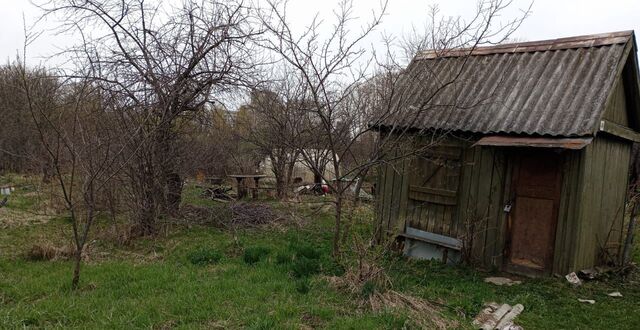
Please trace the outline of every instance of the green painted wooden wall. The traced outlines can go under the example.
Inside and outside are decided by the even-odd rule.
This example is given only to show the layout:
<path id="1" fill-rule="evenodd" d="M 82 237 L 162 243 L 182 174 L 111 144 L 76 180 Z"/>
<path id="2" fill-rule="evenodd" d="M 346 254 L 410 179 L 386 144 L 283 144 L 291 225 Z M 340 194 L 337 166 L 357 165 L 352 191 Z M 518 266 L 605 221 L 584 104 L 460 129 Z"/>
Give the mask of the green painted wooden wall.
<path id="1" fill-rule="evenodd" d="M 417 157 L 386 163 L 378 168 L 378 196 L 377 211 L 379 240 L 394 236 L 404 232 L 405 226 L 460 239 L 465 243 L 465 255 L 469 261 L 485 268 L 500 268 L 503 264 L 508 217 L 503 208 L 509 198 L 513 162 L 511 154 L 514 148 L 470 147 L 479 136 L 468 135 L 461 138 L 449 136 L 425 153 Z M 617 261 L 621 247 L 631 151 L 631 142 L 599 132 L 591 144 L 581 150 L 561 150 L 562 188 L 556 232 L 552 273 L 563 274 L 606 262 Z M 611 93 L 602 118 L 624 126 L 630 125 L 623 78 L 619 78 Z M 412 144 L 433 143 L 429 138 L 412 138 Z M 425 185 L 425 177 L 432 181 Z"/>
<path id="2" fill-rule="evenodd" d="M 579 174 L 579 188 L 577 192 L 578 206 L 577 220 L 573 228 L 575 232 L 575 248 L 567 269 L 581 269 L 609 261 L 617 261 L 621 246 L 628 179 L 629 161 L 631 149 L 631 143 L 608 136 L 600 136 L 583 151 Z"/>
<path id="3" fill-rule="evenodd" d="M 480 147 L 471 147 L 461 147 L 459 178 L 452 180 L 458 185 L 455 206 L 448 209 L 440 204 L 425 202 L 424 198 L 412 199 L 410 189 L 411 185 L 420 185 L 419 180 L 425 172 L 416 171 L 414 164 L 421 164 L 425 167 L 423 162 L 407 159 L 386 164 L 379 169 L 378 219 L 381 238 L 393 236 L 403 232 L 406 226 L 461 239 L 465 245 L 470 262 L 487 269 L 501 267 L 504 257 L 507 217 L 503 209 L 509 198 L 512 165 L 510 148 Z M 562 191 L 556 231 L 553 268 L 553 273 L 564 274 L 604 262 L 604 250 L 615 259 L 619 253 L 622 239 L 623 221 L 630 151 L 630 143 L 612 137 L 600 136 L 581 151 L 562 150 Z M 456 169 L 446 168 L 452 172 Z"/>

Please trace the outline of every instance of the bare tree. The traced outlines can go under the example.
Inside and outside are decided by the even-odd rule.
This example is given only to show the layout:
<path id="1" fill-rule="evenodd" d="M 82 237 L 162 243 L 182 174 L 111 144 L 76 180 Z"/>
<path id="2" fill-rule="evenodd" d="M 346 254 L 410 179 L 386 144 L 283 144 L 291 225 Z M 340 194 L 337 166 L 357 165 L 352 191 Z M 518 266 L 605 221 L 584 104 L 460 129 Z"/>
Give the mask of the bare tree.
<path id="1" fill-rule="evenodd" d="M 66 33 L 75 33 L 82 42 L 64 52 L 64 56 L 72 56 L 83 70 L 66 76 L 84 79 L 98 85 L 109 100 L 108 106 L 118 115 L 120 130 L 124 137 L 121 143 L 129 148 L 133 157 L 127 160 L 128 167 L 125 178 L 141 234 L 150 234 L 156 231 L 155 219 L 162 214 L 175 212 L 180 203 L 182 177 L 178 167 L 181 148 L 176 147 L 180 132 L 179 126 L 182 119 L 200 111 L 231 88 L 244 84 L 248 75 L 254 68 L 251 40 L 262 32 L 251 20 L 251 9 L 240 1 L 185 1 L 176 6 L 159 1 L 124 0 L 120 1 L 100 0 L 44 0 L 37 3 L 46 16 L 54 16 L 61 20 L 61 30 Z"/>
<path id="2" fill-rule="evenodd" d="M 301 82 L 297 72 L 287 64 L 275 66 L 271 72 L 271 80 L 263 83 L 257 88 L 250 91 L 251 99 L 246 109 L 251 113 L 242 125 L 245 127 L 241 131 L 242 138 L 254 145 L 262 157 L 267 157 L 271 164 L 271 169 L 276 179 L 276 193 L 279 198 L 287 198 L 291 183 L 294 169 L 300 157 L 300 143 L 301 135 L 304 130 L 307 101 L 306 85 Z"/>
<path id="3" fill-rule="evenodd" d="M 79 283 L 81 263 L 91 228 L 99 214 L 105 211 L 101 206 L 101 200 L 110 188 L 109 182 L 116 175 L 120 168 L 117 160 L 123 151 L 117 148 L 117 140 L 112 131 L 103 129 L 112 119 L 112 115 L 103 109 L 100 90 L 85 80 L 79 81 L 63 81 L 41 69 L 29 70 L 23 64 L 11 67 L 21 78 L 20 95 L 26 99 L 26 104 L 31 118 L 37 130 L 40 141 L 46 153 L 55 179 L 59 186 L 64 208 L 72 226 L 74 254 L 74 267 L 72 279 L 72 288 L 76 289 Z"/>
<path id="4" fill-rule="evenodd" d="M 419 82 L 419 77 L 413 77 L 403 73 L 403 63 L 395 59 L 395 52 L 389 49 L 382 59 L 363 48 L 362 44 L 381 23 L 386 11 L 387 3 L 383 1 L 378 11 L 373 11 L 370 19 L 359 26 L 352 27 L 357 21 L 351 0 L 342 1 L 335 11 L 333 24 L 328 30 L 321 27 L 323 20 L 316 16 L 302 32 L 297 34 L 291 25 L 286 14 L 287 2 L 268 1 L 268 9 L 262 12 L 260 17 L 270 36 L 265 42 L 265 47 L 280 56 L 282 60 L 296 68 L 306 86 L 311 104 L 308 112 L 315 133 L 318 149 L 327 150 L 329 162 L 336 179 L 332 181 L 324 178 L 334 195 L 335 215 L 333 250 L 334 256 L 339 256 L 343 222 L 343 208 L 348 190 L 355 182 L 353 178 L 362 176 L 371 168 L 382 163 L 417 154 L 420 150 L 412 149 L 400 151 L 410 138 L 407 133 L 412 125 L 431 104 L 435 96 L 458 79 L 466 63 L 465 57 L 450 81 L 444 81 L 418 104 L 408 104 L 406 95 L 410 94 L 412 84 Z M 453 19 L 438 19 L 437 9 L 432 10 L 431 22 L 427 25 L 424 32 L 417 32 L 401 45 L 405 53 L 415 53 L 418 49 L 429 48 L 441 53 L 457 50 L 469 55 L 476 46 L 503 41 L 518 27 L 528 12 L 513 20 L 500 24 L 495 18 L 510 5 L 510 1 L 490 0 L 478 2 L 476 14 L 471 20 Z M 354 147 L 365 137 L 375 134 L 382 129 L 375 145 L 366 156 L 348 157 L 354 154 Z M 432 144 L 424 144 L 423 149 L 438 143 L 446 132 L 426 132 L 433 135 Z M 312 159 L 310 155 L 301 148 L 303 158 Z"/>

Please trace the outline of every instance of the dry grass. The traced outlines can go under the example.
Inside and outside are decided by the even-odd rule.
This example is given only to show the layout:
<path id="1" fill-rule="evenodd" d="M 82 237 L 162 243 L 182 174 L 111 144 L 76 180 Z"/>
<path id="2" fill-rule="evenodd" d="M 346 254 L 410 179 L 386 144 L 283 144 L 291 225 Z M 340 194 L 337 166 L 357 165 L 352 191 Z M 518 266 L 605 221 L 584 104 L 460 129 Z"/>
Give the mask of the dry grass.
<path id="1" fill-rule="evenodd" d="M 53 216 L 45 214 L 24 211 L 12 209 L 4 207 L 5 208 L 0 208 L 0 228 L 6 229 L 9 228 L 13 228 L 21 226 L 43 224 L 49 221 Z"/>
<path id="2" fill-rule="evenodd" d="M 443 316 L 441 308 L 435 304 L 427 300 L 398 292 L 391 289 L 392 283 L 382 267 L 372 264 L 361 262 L 359 266 L 348 270 L 343 276 L 337 277 L 329 277 L 328 280 L 331 285 L 340 290 L 345 290 L 353 295 L 357 295 L 363 297 L 360 302 L 360 306 L 371 310 L 375 312 L 391 312 L 406 313 L 414 324 L 421 328 L 430 329 L 448 329 L 457 328 L 460 324 Z"/>
<path id="3" fill-rule="evenodd" d="M 66 260 L 72 259 L 75 255 L 75 249 L 73 246 L 69 245 L 58 247 L 49 242 L 41 242 L 33 245 L 27 252 L 26 258 L 33 261 L 43 261 Z M 89 250 L 87 245 L 84 250 L 82 255 L 83 261 L 88 261 Z"/>
<path id="4" fill-rule="evenodd" d="M 357 294 L 361 293 L 366 285 L 371 285 L 376 288 L 381 289 L 391 288 L 391 281 L 382 267 L 372 264 L 361 262 L 358 266 L 348 269 L 342 276 L 338 277 L 336 276 L 328 278 L 329 283 L 339 289 L 344 290 L 352 294 Z"/>
<path id="5" fill-rule="evenodd" d="M 384 311 L 396 311 L 408 313 L 410 320 L 421 328 L 428 329 L 451 329 L 458 328 L 459 324 L 455 321 L 444 317 L 440 308 L 427 300 L 398 292 L 393 290 L 388 290 L 382 293 L 375 291 L 369 297 L 368 302 L 372 310 L 377 312 Z"/>

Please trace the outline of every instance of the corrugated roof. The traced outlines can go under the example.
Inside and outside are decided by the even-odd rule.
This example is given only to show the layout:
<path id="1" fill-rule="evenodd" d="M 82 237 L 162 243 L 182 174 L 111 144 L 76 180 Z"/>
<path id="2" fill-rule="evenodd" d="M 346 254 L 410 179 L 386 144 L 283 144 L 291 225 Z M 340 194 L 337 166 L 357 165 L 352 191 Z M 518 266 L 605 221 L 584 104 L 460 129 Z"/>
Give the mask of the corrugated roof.
<path id="1" fill-rule="evenodd" d="M 479 48 L 472 50 L 459 50 L 442 53 L 431 51 L 419 53 L 405 71 L 396 101 L 401 109 L 400 115 L 390 119 L 385 124 L 425 129 L 430 128 L 481 133 L 501 133 L 558 136 L 580 136 L 594 134 L 603 114 L 606 100 L 622 67 L 627 44 L 633 40 L 633 31 L 622 32 Z"/>

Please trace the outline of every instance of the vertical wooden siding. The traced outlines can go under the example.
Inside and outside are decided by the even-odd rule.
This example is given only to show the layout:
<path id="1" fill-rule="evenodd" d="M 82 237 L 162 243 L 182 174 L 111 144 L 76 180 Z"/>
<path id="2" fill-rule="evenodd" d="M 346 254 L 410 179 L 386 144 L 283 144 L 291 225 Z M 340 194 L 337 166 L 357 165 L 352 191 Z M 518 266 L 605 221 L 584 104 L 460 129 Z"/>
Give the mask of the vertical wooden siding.
<path id="1" fill-rule="evenodd" d="M 614 89 L 610 97 L 609 102 L 604 114 L 604 119 L 608 120 L 623 126 L 629 126 L 629 119 L 628 117 L 624 81 L 621 76 L 617 81 Z"/>
<path id="2" fill-rule="evenodd" d="M 504 257 L 507 215 L 502 209 L 510 198 L 512 166 L 507 148 L 477 147 L 467 147 L 462 150 L 455 211 L 450 217 L 443 213 L 440 206 L 423 202 L 418 209 L 409 199 L 409 187 L 415 180 L 411 173 L 411 159 L 387 164 L 379 168 L 378 196 L 379 200 L 377 209 L 380 233 L 395 235 L 404 232 L 405 223 L 417 228 L 461 239 L 470 246 L 472 261 L 487 268 L 493 267 L 500 268 Z M 602 247 L 612 255 L 617 255 L 620 248 L 631 143 L 606 136 L 598 136 L 591 145 L 580 151 L 562 151 L 563 159 L 562 164 L 563 170 L 562 191 L 555 239 L 553 273 L 562 274 L 592 266 L 600 262 Z M 439 214 L 439 219 L 451 219 L 449 224 L 432 222 L 430 215 Z"/>
<path id="3" fill-rule="evenodd" d="M 502 262 L 502 251 L 504 247 L 505 217 L 503 210 L 505 199 L 505 191 L 508 187 L 510 177 L 506 154 L 503 148 L 479 147 L 465 149 L 463 172 L 460 189 L 459 210 L 458 216 L 455 222 L 459 229 L 460 236 L 466 244 L 470 244 L 472 261 L 488 267 L 494 266 L 499 267 Z"/>
<path id="4" fill-rule="evenodd" d="M 408 184 L 406 167 L 407 160 L 400 160 L 386 163 L 378 167 L 378 178 L 376 195 L 377 205 L 376 211 L 378 224 L 377 233 L 378 240 L 382 240 L 386 239 L 388 235 L 394 235 L 404 230 L 404 225 L 406 210 Z"/>
<path id="5" fill-rule="evenodd" d="M 456 211 L 458 196 L 458 191 L 461 169 L 461 162 L 462 148 L 460 144 L 452 141 L 448 141 L 435 146 L 421 155 L 409 160 L 406 174 L 409 182 L 406 212 L 407 224 L 413 228 L 446 236 L 455 237 L 457 233 L 457 227 L 452 226 Z"/>
<path id="6" fill-rule="evenodd" d="M 579 211 L 577 215 L 578 219 L 576 226 L 576 243 L 573 248 L 575 252 L 573 263 L 570 263 L 570 269 L 575 270 L 593 266 L 603 262 L 604 252 L 612 256 L 618 257 L 622 237 L 624 210 L 628 180 L 628 175 L 631 143 L 611 137 L 600 135 L 584 151 L 582 166 L 579 178 L 582 182 L 579 193 Z"/>
<path id="7" fill-rule="evenodd" d="M 562 174 L 562 186 L 556 231 L 554 250 L 553 272 L 557 274 L 568 274 L 573 267 L 576 252 L 577 240 L 578 235 L 575 228 L 578 228 L 580 219 L 578 215 L 581 195 L 581 180 L 583 168 L 581 165 L 584 153 L 580 151 L 567 150 L 563 151 Z"/>

